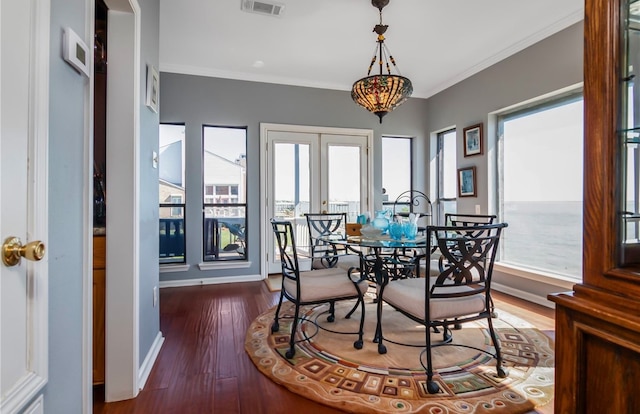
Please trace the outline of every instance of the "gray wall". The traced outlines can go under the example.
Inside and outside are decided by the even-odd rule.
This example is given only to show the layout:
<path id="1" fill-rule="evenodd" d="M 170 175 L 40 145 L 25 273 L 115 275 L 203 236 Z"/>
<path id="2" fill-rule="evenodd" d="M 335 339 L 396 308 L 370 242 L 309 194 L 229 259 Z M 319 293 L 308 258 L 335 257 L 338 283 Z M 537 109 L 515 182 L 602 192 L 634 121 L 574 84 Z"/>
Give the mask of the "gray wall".
<path id="1" fill-rule="evenodd" d="M 153 288 L 158 286 L 159 264 L 159 244 L 158 221 L 159 217 L 158 200 L 158 169 L 152 166 L 152 151 L 159 152 L 159 114 L 152 111 L 145 105 L 146 87 L 146 65 L 151 64 L 157 69 L 159 65 L 159 0 L 138 0 L 142 11 L 141 58 L 140 106 L 140 177 L 139 194 L 140 206 L 139 215 L 140 219 L 139 292 L 139 312 L 140 316 L 139 333 L 139 352 L 141 364 L 149 351 L 159 331 L 159 307 L 153 307 Z"/>
<path id="2" fill-rule="evenodd" d="M 49 382 L 46 387 L 44 405 L 48 413 L 82 413 L 82 393 L 84 389 L 82 384 L 83 298 L 83 217 L 84 211 L 83 180 L 85 143 L 84 104 L 86 78 L 80 75 L 62 59 L 61 49 L 63 28 L 69 26 L 85 39 L 85 0 L 52 0 L 51 13 L 49 148 L 49 242 L 47 248 L 49 272 Z"/>
<path id="3" fill-rule="evenodd" d="M 69 26 L 84 38 L 86 23 L 85 0 L 51 0 L 50 104 L 49 151 L 49 242 L 47 248 L 49 270 L 49 381 L 45 389 L 45 405 L 47 413 L 82 413 L 82 393 L 85 388 L 82 382 L 83 300 L 83 285 L 90 276 L 83 274 L 84 204 L 92 201 L 84 199 L 83 189 L 84 155 L 87 143 L 85 135 L 85 85 L 88 80 L 81 76 L 62 59 L 61 49 L 63 28 Z M 158 242 L 157 171 L 147 167 L 151 162 L 151 150 L 158 150 L 158 114 L 151 113 L 144 105 L 145 75 L 147 61 L 158 67 L 158 50 L 159 0 L 139 0 L 142 13 L 141 106 L 141 121 L 140 230 L 141 237 L 140 274 L 140 363 L 144 359 L 159 330 L 159 312 L 152 305 L 151 289 L 158 284 Z"/>
<path id="4" fill-rule="evenodd" d="M 160 88 L 160 121 L 164 123 L 186 123 L 186 200 L 187 264 L 191 265 L 188 272 L 161 273 L 161 281 L 242 275 L 255 275 L 260 273 L 260 176 L 261 172 L 259 146 L 260 123 L 273 123 L 335 127 L 372 129 L 374 133 L 374 165 L 380 165 L 381 135 L 401 135 L 415 137 L 415 153 L 424 153 L 427 134 L 425 118 L 427 100 L 411 98 L 395 111 L 385 117 L 381 125 L 378 118 L 353 103 L 349 92 L 203 77 L 168 73 L 161 73 Z M 194 265 L 202 261 L 202 200 L 201 189 L 202 161 L 201 151 L 202 141 L 201 132 L 203 124 L 222 126 L 248 126 L 247 170 L 248 190 L 248 252 L 252 267 L 247 269 L 201 271 Z M 374 186 L 377 196 L 376 203 L 381 203 L 381 172 L 377 169 L 374 173 Z M 425 165 L 419 162 L 415 167 L 417 177 L 421 183 L 426 174 Z"/>
<path id="5" fill-rule="evenodd" d="M 495 125 L 491 124 L 489 114 L 504 108 L 522 103 L 529 100 L 583 82 L 583 22 L 579 22 L 498 63 L 428 99 L 428 106 L 426 114 L 429 130 L 436 131 L 456 124 L 458 144 L 458 167 L 477 166 L 478 198 L 458 198 L 458 212 L 474 213 L 475 204 L 480 204 L 483 212 L 492 211 L 492 193 L 496 187 L 489 187 L 491 165 L 495 162 L 495 151 L 486 150 L 494 147 L 496 138 Z M 483 121 L 486 147 L 483 155 L 465 158 L 463 154 L 462 134 L 463 128 Z M 558 287 L 514 277 L 497 271 L 493 280 L 503 285 L 520 289 L 543 298 L 549 293 L 558 291 Z M 426 153 L 424 158 L 429 159 L 433 154 Z"/>

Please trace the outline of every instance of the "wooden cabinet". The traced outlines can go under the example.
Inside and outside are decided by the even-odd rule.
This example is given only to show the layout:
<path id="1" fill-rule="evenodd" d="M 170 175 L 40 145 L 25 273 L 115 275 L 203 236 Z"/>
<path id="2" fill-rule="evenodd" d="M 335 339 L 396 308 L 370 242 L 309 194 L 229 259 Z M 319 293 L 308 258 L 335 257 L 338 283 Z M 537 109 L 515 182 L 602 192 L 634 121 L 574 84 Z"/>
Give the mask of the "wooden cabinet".
<path id="1" fill-rule="evenodd" d="M 637 391 L 640 380 L 640 261 L 637 253 L 640 246 L 638 196 L 640 188 L 640 91 L 640 36 L 640 3 L 635 0 L 585 0 L 584 86 L 585 125 L 583 281 L 572 292 L 549 296 L 556 304 L 556 366 L 555 413 L 636 413 L 640 405 L 640 395 Z"/>
<path id="2" fill-rule="evenodd" d="M 105 380 L 105 298 L 106 290 L 105 267 L 105 252 L 106 236 L 94 236 L 93 239 L 93 384 L 103 384 Z"/>

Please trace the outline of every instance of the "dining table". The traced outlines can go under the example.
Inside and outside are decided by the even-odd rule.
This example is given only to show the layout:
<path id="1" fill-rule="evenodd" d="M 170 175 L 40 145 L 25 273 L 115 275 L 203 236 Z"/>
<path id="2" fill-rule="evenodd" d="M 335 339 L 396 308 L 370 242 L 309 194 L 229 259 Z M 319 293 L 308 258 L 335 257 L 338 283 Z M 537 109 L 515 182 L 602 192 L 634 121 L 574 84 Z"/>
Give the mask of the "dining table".
<path id="1" fill-rule="evenodd" d="M 351 236 L 344 237 L 333 234 L 321 237 L 326 242 L 345 248 L 351 253 L 360 255 L 360 277 L 378 286 L 385 284 L 390 280 L 414 277 L 420 277 L 420 260 L 428 256 L 427 252 L 430 250 L 426 235 L 420 234 L 410 239 L 403 237 L 399 239 L 393 239 L 388 234 Z M 381 335 L 379 323 L 377 323 L 373 341 L 377 343 Z M 382 303 L 374 299 L 374 302 L 378 302 L 378 318 L 381 311 L 380 307 Z M 348 313 L 349 317 L 356 309 L 357 305 Z"/>
<path id="2" fill-rule="evenodd" d="M 329 235 L 322 238 L 325 242 L 346 248 L 351 254 L 360 254 L 362 277 L 377 284 L 382 284 L 385 276 L 392 278 L 405 277 L 420 277 L 420 270 L 419 261 L 428 255 L 426 253 L 429 248 L 426 237 L 420 234 L 410 239 L 403 237 L 399 239 L 393 239 L 387 234 L 381 234 L 373 236 L 357 235 L 343 237 L 337 237 L 333 235 Z"/>

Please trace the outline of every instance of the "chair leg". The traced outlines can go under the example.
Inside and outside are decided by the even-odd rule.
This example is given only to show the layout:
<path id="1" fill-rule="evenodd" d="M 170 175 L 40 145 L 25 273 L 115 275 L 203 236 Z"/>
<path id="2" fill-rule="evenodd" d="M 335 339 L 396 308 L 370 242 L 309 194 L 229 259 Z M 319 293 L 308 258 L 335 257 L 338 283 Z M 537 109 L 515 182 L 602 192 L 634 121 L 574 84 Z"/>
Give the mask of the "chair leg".
<path id="1" fill-rule="evenodd" d="M 430 394 L 434 394 L 439 391 L 439 387 L 437 383 L 433 379 L 433 370 L 431 349 L 431 345 L 430 330 L 425 328 L 426 336 L 426 351 L 427 365 L 426 369 L 427 379 L 427 392 Z M 446 332 L 448 328 L 444 327 L 444 331 Z"/>
<path id="2" fill-rule="evenodd" d="M 361 311 L 361 318 L 359 326 L 358 336 L 358 340 L 354 342 L 354 348 L 357 349 L 362 349 L 363 347 L 363 333 L 365 317 L 365 307 L 364 300 L 362 296 L 358 297 L 358 302 L 360 303 Z M 356 308 L 358 304 L 358 303 L 356 303 Z"/>
<path id="3" fill-rule="evenodd" d="M 336 302 L 333 301 L 329 302 L 330 306 L 329 312 L 329 316 L 327 317 L 327 321 L 330 322 L 330 323 L 335 321 L 335 303 Z"/>
<path id="4" fill-rule="evenodd" d="M 506 378 L 508 375 L 508 370 L 502 366 L 502 357 L 499 342 L 495 333 L 492 321 L 492 317 L 490 315 L 487 319 L 491 338 L 492 339 L 496 354 L 496 366 L 497 376 L 500 378 Z"/>
<path id="5" fill-rule="evenodd" d="M 490 307 L 491 317 L 494 318 L 498 318 L 498 314 L 496 310 L 495 311 L 495 306 L 492 297 L 489 297 L 490 303 Z"/>
<path id="6" fill-rule="evenodd" d="M 452 334 L 451 330 L 448 325 L 444 325 L 443 328 L 443 343 L 450 343 L 452 340 Z"/>
<path id="7" fill-rule="evenodd" d="M 280 292 L 280 295 L 278 305 L 275 314 L 274 321 L 271 327 L 271 333 L 274 333 L 279 331 L 279 311 L 280 311 L 283 299 L 283 287 Z"/>
<path id="8" fill-rule="evenodd" d="M 381 328 L 382 309 L 383 301 L 379 300 L 377 303 L 377 317 L 376 330 L 373 341 L 374 343 L 378 343 L 378 354 L 387 354 L 387 348 L 383 343 L 382 326 Z"/>
<path id="9" fill-rule="evenodd" d="M 363 303 L 363 307 L 364 305 L 364 293 L 366 292 L 361 292 L 359 287 L 358 282 L 353 282 L 353 279 L 352 282 L 353 283 L 356 290 L 359 294 L 359 301 L 357 301 L 351 310 L 346 314 L 345 319 L 350 319 L 350 318 L 357 308 L 360 301 L 360 299 Z M 353 272 L 354 268 L 350 268 L 348 272 L 349 279 L 350 277 L 351 279 L 352 270 Z M 356 268 L 355 270 L 360 270 Z"/>
<path id="10" fill-rule="evenodd" d="M 295 309 L 293 323 L 291 329 L 289 345 L 289 350 L 285 353 L 286 359 L 292 359 L 295 354 L 295 336 L 298 323 L 299 315 L 299 310 L 300 306 L 298 302 L 295 305 Z"/>
<path id="11" fill-rule="evenodd" d="M 350 319 L 350 318 L 357 308 L 358 308 L 359 302 L 356 302 L 352 309 L 346 314 L 345 319 Z"/>

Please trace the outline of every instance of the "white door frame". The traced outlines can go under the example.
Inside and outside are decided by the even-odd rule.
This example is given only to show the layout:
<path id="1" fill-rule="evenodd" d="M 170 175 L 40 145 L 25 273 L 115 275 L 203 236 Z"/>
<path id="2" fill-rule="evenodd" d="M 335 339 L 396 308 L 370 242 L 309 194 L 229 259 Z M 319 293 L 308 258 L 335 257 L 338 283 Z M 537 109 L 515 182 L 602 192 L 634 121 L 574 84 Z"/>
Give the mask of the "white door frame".
<path id="1" fill-rule="evenodd" d="M 106 276 L 109 282 L 106 290 L 105 335 L 105 402 L 135 398 L 143 381 L 140 377 L 139 350 L 139 303 L 138 296 L 139 274 L 139 166 L 141 67 L 140 49 L 141 35 L 141 11 L 138 0 L 104 0 L 109 9 L 108 22 L 110 70 L 108 74 L 107 107 L 107 155 L 110 165 L 107 180 L 109 199 L 107 206 L 109 217 L 107 221 Z M 92 247 L 93 225 L 93 95 L 94 86 L 92 81 L 86 96 L 85 110 L 86 127 L 85 156 L 85 198 L 86 202 L 84 222 L 85 238 L 84 266 L 86 274 L 92 275 L 93 251 Z M 92 413 L 92 389 L 93 385 L 92 364 L 92 321 L 93 307 L 92 278 L 87 278 L 83 290 L 84 294 L 83 395 L 83 412 Z M 87 44 L 94 45 L 94 1 L 86 0 Z M 93 54 L 91 54 L 91 70 L 93 70 Z"/>
<path id="2" fill-rule="evenodd" d="M 373 134 L 373 130 L 363 129 L 308 126 L 281 124 L 260 123 L 260 164 L 262 168 L 260 187 L 261 200 L 260 205 L 260 213 L 261 221 L 260 225 L 261 253 L 261 276 L 264 280 L 268 275 L 267 253 L 269 252 L 273 240 L 268 214 L 269 210 L 268 206 L 274 201 L 269 199 L 268 188 L 269 188 L 268 179 L 271 174 L 267 174 L 267 169 L 270 168 L 272 154 L 268 153 L 274 149 L 268 148 L 268 138 L 269 132 L 273 131 L 303 133 L 308 133 L 320 135 L 352 135 L 365 136 L 367 139 L 367 165 L 365 173 L 368 178 L 369 185 L 367 191 L 367 196 L 363 201 L 361 209 L 371 211 L 373 207 Z"/>

